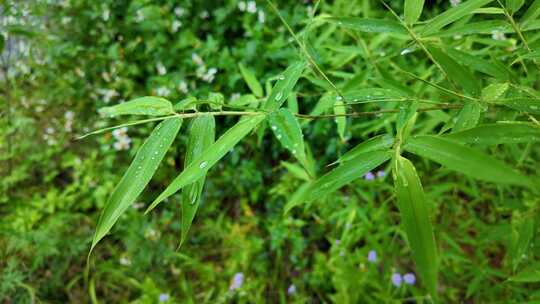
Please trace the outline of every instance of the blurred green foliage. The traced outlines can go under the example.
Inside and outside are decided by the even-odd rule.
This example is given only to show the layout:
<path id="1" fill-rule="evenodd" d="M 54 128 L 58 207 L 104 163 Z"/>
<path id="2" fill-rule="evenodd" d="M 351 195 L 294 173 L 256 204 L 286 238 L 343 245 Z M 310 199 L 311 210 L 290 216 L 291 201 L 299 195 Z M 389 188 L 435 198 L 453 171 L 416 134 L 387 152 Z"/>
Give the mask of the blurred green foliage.
<path id="1" fill-rule="evenodd" d="M 209 172 L 199 211 L 182 250 L 176 251 L 181 232 L 179 193 L 146 217 L 141 212 L 182 169 L 188 135 L 182 130 L 147 189 L 95 251 L 88 282 L 84 276 L 86 257 L 100 211 L 139 147 L 155 124 L 149 123 L 76 141 L 78 135 L 124 121 L 100 117 L 97 109 L 145 95 L 159 95 L 176 102 L 189 96 L 212 99 L 220 92 L 230 106 L 255 104 L 279 73 L 302 56 L 286 28 L 265 1 L 82 0 L 0 1 L 1 26 L 0 127 L 2 135 L 0 162 L 0 300 L 4 303 L 125 303 L 328 303 L 378 303 L 429 302 L 419 285 L 392 285 L 391 275 L 416 272 L 399 220 L 389 167 L 378 168 L 379 177 L 361 179 L 320 201 L 284 214 L 284 207 L 303 182 L 294 168 L 296 160 L 269 134 L 248 137 Z M 522 188 L 475 181 L 413 155 L 431 211 L 440 257 L 439 293 L 441 303 L 532 303 L 540 301 L 538 277 L 540 251 L 537 246 L 539 194 Z M 313 13 L 338 17 L 394 18 L 379 1 L 326 1 L 276 2 L 282 16 L 298 32 L 312 58 L 341 88 L 380 87 L 451 102 L 456 98 L 410 78 L 402 70 L 451 85 L 421 51 L 390 34 L 361 33 L 313 18 Z M 516 33 L 477 33 L 473 35 L 443 37 L 440 43 L 473 54 L 500 69 L 486 71 L 469 63 L 482 87 L 506 78 L 511 84 L 510 97 L 525 91 L 538 98 L 539 69 L 533 59 L 513 61 L 524 54 Z M 348 118 L 345 134 L 338 134 L 333 118 L 305 122 L 303 133 L 318 172 L 357 144 L 379 133 L 392 133 L 396 115 Z M 483 149 L 538 180 L 538 142 L 498 146 Z M 308 113 L 330 87 L 313 73 L 306 75 L 296 87 L 299 113 Z M 447 131 L 460 110 L 426 112 L 416 120 L 415 134 Z M 481 113 L 484 121 L 539 119 L 501 107 L 497 111 Z M 421 21 L 450 9 L 452 1 L 426 1 Z M 503 19 L 496 0 L 477 20 Z M 540 32 L 533 30 L 525 32 L 531 49 L 538 53 Z M 218 117 L 216 128 L 219 135 L 236 121 L 232 117 Z M 263 88 L 243 82 L 244 68 L 252 72 Z M 387 1 L 396 12 L 403 12 L 402 1 Z M 514 13 L 518 20 L 533 1 L 526 1 L 525 8 Z M 368 261 L 368 252 L 376 251 L 376 261 Z M 372 110 L 372 105 L 357 105 L 357 109 Z M 524 272 L 533 278 L 513 277 Z"/>

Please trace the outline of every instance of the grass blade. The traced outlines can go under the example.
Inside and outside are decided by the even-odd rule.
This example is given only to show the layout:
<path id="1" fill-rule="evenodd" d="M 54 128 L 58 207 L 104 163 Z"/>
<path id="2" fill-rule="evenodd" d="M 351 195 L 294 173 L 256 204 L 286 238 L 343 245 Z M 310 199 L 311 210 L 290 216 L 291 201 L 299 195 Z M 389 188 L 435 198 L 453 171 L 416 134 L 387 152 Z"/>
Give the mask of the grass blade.
<path id="1" fill-rule="evenodd" d="M 215 118 L 211 115 L 203 115 L 195 118 L 191 124 L 187 146 L 184 165 L 184 169 L 188 167 L 193 161 L 193 160 L 202 155 L 205 150 L 215 141 Z M 182 192 L 181 208 L 182 210 L 182 221 L 181 240 L 179 245 L 179 249 L 186 239 L 192 223 L 198 209 L 206 175 L 204 175 L 195 182 L 185 187 Z"/>
<path id="2" fill-rule="evenodd" d="M 145 213 L 147 213 L 156 207 L 160 203 L 184 187 L 193 183 L 205 175 L 210 168 L 214 165 L 254 128 L 265 119 L 265 115 L 255 115 L 257 116 L 244 117 L 235 125 L 228 130 L 215 142 L 211 145 L 199 156 L 194 159 L 191 164 L 180 173 L 173 181 L 154 201 L 147 209 Z"/>
<path id="3" fill-rule="evenodd" d="M 404 145 L 404 149 L 420 156 L 436 162 L 451 170 L 457 171 L 474 178 L 486 181 L 504 184 L 510 184 L 526 186 L 532 186 L 531 180 L 517 172 L 510 167 L 498 160 L 482 152 L 463 145 L 449 139 L 433 136 L 426 135 L 413 137 Z"/>
<path id="4" fill-rule="evenodd" d="M 107 234 L 118 219 L 140 194 L 146 186 L 152 177 L 168 149 L 174 140 L 182 124 L 182 119 L 178 118 L 171 118 L 162 122 L 155 128 L 147 139 L 140 148 L 131 164 L 109 198 L 102 212 L 97 225 L 90 252 L 103 237 Z"/>
<path id="5" fill-rule="evenodd" d="M 436 245 L 428 208 L 425 196 L 420 180 L 412 163 L 407 159 L 400 157 L 394 162 L 395 180 L 395 189 L 402 222 L 416 267 L 422 281 L 432 297 L 436 297 L 438 264 Z"/>
<path id="6" fill-rule="evenodd" d="M 167 100 L 163 98 L 150 96 L 145 96 L 147 97 L 142 97 L 113 106 L 101 108 L 99 111 L 102 115 L 116 116 L 119 115 L 140 115 L 159 116 L 166 115 L 174 113 L 172 103 Z"/>
<path id="7" fill-rule="evenodd" d="M 408 24 L 414 24 L 419 18 L 422 12 L 424 4 L 424 0 L 405 0 L 404 8 L 404 12 L 405 22 Z"/>

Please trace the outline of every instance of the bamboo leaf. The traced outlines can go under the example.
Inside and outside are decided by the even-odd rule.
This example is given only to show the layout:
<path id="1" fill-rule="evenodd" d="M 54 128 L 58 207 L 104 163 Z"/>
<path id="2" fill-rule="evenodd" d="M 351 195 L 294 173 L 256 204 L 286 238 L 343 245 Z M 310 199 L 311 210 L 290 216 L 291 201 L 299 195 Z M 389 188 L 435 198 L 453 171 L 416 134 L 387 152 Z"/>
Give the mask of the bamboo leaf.
<path id="1" fill-rule="evenodd" d="M 540 114 L 540 99 L 534 98 L 519 97 L 517 98 L 513 98 L 501 100 L 494 101 L 491 103 L 503 105 L 508 107 L 519 111 L 526 112 L 534 114 Z"/>
<path id="2" fill-rule="evenodd" d="M 420 180 L 412 163 L 403 157 L 400 157 L 394 161 L 395 178 L 395 189 L 401 217 L 401 222 L 406 233 L 408 242 L 411 248 L 413 258 L 419 275 L 432 297 L 436 297 L 438 264 L 436 245 L 428 208 L 425 196 Z"/>
<path id="3" fill-rule="evenodd" d="M 474 128 L 454 133 L 446 134 L 445 137 L 462 143 L 490 145 L 502 144 L 525 143 L 535 141 L 540 141 L 540 128 L 526 123 L 519 123 L 515 122 L 509 123 L 499 123 L 482 125 Z"/>
<path id="4" fill-rule="evenodd" d="M 339 158 L 335 163 L 347 162 L 365 153 L 374 151 L 385 150 L 389 149 L 394 143 L 394 139 L 392 135 L 388 134 L 378 135 L 371 138 L 359 144 L 352 149 L 348 151 Z"/>
<path id="5" fill-rule="evenodd" d="M 508 81 L 510 78 L 510 74 L 507 68 L 502 64 L 498 61 L 490 61 L 483 59 L 478 56 L 471 55 L 465 52 L 454 49 L 454 48 L 449 47 L 445 50 L 450 56 L 462 64 L 476 71 L 489 75 L 502 81 Z"/>
<path id="6" fill-rule="evenodd" d="M 371 19 L 355 17 L 331 17 L 324 19 L 328 22 L 336 24 L 339 26 L 358 31 L 362 32 L 379 33 L 386 33 L 406 35 L 408 34 L 405 28 L 398 22 L 392 20 L 380 19 Z"/>
<path id="7" fill-rule="evenodd" d="M 109 107 L 104 107 L 99 110 L 100 114 L 105 115 L 113 116 L 122 115 L 144 115 L 157 116 L 166 115 L 174 113 L 172 104 L 167 100 L 163 98 L 150 96 L 145 96 L 147 97 L 142 97 L 113 106 Z"/>
<path id="8" fill-rule="evenodd" d="M 521 18 L 520 22 L 524 27 L 529 21 L 534 20 L 540 15 L 540 0 L 535 0 L 528 8 Z"/>
<path id="9" fill-rule="evenodd" d="M 421 33 L 423 35 L 429 35 L 437 32 L 446 25 L 450 24 L 459 19 L 470 14 L 474 10 L 482 7 L 487 4 L 493 0 L 470 0 L 462 2 L 459 6 L 453 7 L 438 15 L 429 21 L 427 23 Z"/>
<path id="10" fill-rule="evenodd" d="M 195 118 L 192 123 L 190 128 L 184 164 L 184 170 L 198 157 L 202 156 L 204 151 L 214 142 L 215 136 L 215 120 L 213 115 L 202 115 Z M 183 244 L 186 239 L 192 223 L 200 203 L 200 199 L 204 186 L 206 173 L 195 182 L 186 186 L 182 192 L 182 200 L 181 204 L 182 212 L 182 224 L 181 239 L 179 247 Z"/>
<path id="11" fill-rule="evenodd" d="M 511 259 L 513 270 L 515 271 L 519 265 L 521 261 L 523 261 L 525 256 L 526 256 L 531 244 L 531 241 L 534 240 L 535 224 L 534 218 L 525 216 L 517 217 L 513 216 L 512 227 L 512 242 L 511 247 L 509 251 Z"/>
<path id="12" fill-rule="evenodd" d="M 509 281 L 525 283 L 529 283 L 540 282 L 540 263 L 535 263 L 525 269 L 514 276 L 508 279 Z"/>
<path id="13" fill-rule="evenodd" d="M 109 198 L 100 216 L 93 239 L 90 252 L 103 237 L 107 234 L 118 219 L 125 211 L 136 199 L 146 186 L 154 174 L 164 156 L 177 134 L 182 124 L 182 119 L 178 118 L 171 118 L 162 122 L 155 128 L 147 139 L 139 149 L 134 159 Z"/>
<path id="14" fill-rule="evenodd" d="M 476 34 L 491 34 L 495 31 L 505 33 L 509 33 L 513 32 L 511 25 L 507 22 L 503 20 L 490 20 L 486 21 L 473 22 L 449 28 L 449 29 L 436 32 L 429 36 L 438 37 L 445 37 L 462 36 Z"/>
<path id="15" fill-rule="evenodd" d="M 262 87 L 256 78 L 252 71 L 245 67 L 243 64 L 239 63 L 239 67 L 242 75 L 246 83 L 255 96 L 259 98 L 263 96 L 263 91 Z"/>
<path id="16" fill-rule="evenodd" d="M 255 115 L 257 116 L 244 117 L 234 126 L 227 131 L 215 142 L 209 147 L 199 156 L 194 159 L 191 164 L 180 173 L 173 181 L 154 201 L 148 208 L 145 213 L 147 213 L 156 207 L 160 203 L 184 187 L 193 183 L 205 175 L 210 168 L 214 165 L 254 128 L 265 119 L 265 115 Z"/>
<path id="17" fill-rule="evenodd" d="M 448 139 L 434 136 L 425 135 L 413 137 L 404 145 L 404 149 L 420 156 L 436 162 L 451 170 L 457 171 L 474 178 L 491 182 L 506 184 L 512 184 L 526 186 L 532 186 L 531 180 L 515 171 L 510 167 L 498 160 L 484 153 Z"/>
<path id="18" fill-rule="evenodd" d="M 424 0 L 405 0 L 404 7 L 404 12 L 405 22 L 408 24 L 414 24 L 419 18 L 422 12 L 424 4 Z"/>
<path id="19" fill-rule="evenodd" d="M 279 110 L 274 112 L 268 117 L 268 121 L 274 134 L 283 147 L 287 148 L 304 166 L 306 163 L 306 157 L 303 136 L 300 126 L 297 120 L 288 109 L 282 108 Z"/>
<path id="20" fill-rule="evenodd" d="M 475 127 L 478 123 L 482 109 L 479 103 L 475 101 L 468 101 L 459 112 L 457 116 L 457 119 L 453 128 L 455 132 Z"/>
<path id="21" fill-rule="evenodd" d="M 509 87 L 509 83 L 495 83 L 485 87 L 482 91 L 482 100 L 484 100 L 489 101 L 498 99 L 504 96 Z"/>
<path id="22" fill-rule="evenodd" d="M 338 133 L 342 141 L 345 141 L 345 134 L 347 121 L 345 116 L 336 116 L 334 119 L 336 123 Z M 335 101 L 334 106 L 334 114 L 338 115 L 342 115 L 346 113 L 346 108 L 344 105 L 343 101 L 340 99 Z"/>
<path id="23" fill-rule="evenodd" d="M 301 75 L 306 66 L 305 62 L 301 61 L 293 64 L 286 69 L 283 74 L 278 76 L 278 79 L 271 92 L 266 102 L 263 106 L 263 109 L 271 112 L 279 109 L 284 102 L 288 97 Z"/>
<path id="24" fill-rule="evenodd" d="M 506 0 L 506 4 L 507 8 L 510 12 L 512 14 L 516 12 L 523 6 L 525 1 L 523 0 Z"/>
<path id="25" fill-rule="evenodd" d="M 390 151 L 374 151 L 372 152 L 360 154 L 356 157 L 348 161 L 341 164 L 312 183 L 308 190 L 301 196 L 297 198 L 297 202 L 295 205 L 302 203 L 309 203 L 317 199 L 319 199 L 333 192 L 357 179 L 361 178 L 364 174 L 380 165 L 389 159 L 392 154 Z"/>

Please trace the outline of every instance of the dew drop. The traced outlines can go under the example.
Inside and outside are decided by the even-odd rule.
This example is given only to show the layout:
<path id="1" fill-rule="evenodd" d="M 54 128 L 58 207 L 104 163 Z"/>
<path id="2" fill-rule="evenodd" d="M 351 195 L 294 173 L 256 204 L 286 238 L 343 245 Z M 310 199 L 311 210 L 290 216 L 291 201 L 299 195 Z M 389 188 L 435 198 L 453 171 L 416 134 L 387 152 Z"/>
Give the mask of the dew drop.
<path id="1" fill-rule="evenodd" d="M 279 139 L 283 138 L 282 137 L 281 133 L 280 135 L 279 133 L 276 137 Z"/>
<path id="2" fill-rule="evenodd" d="M 336 100 L 339 101 L 340 101 L 344 98 L 341 96 L 336 96 Z"/>
<path id="3" fill-rule="evenodd" d="M 283 95 L 282 92 L 278 92 L 275 98 L 276 101 L 280 101 Z"/>
<path id="4" fill-rule="evenodd" d="M 277 127 L 274 125 L 272 125 L 271 128 L 273 130 L 277 130 Z"/>
<path id="5" fill-rule="evenodd" d="M 204 161 L 200 163 L 199 168 L 203 169 L 207 166 L 207 162 L 205 161 Z"/>
<path id="6" fill-rule="evenodd" d="M 281 75 L 280 75 L 276 78 L 279 80 L 284 80 L 285 78 L 285 76 Z"/>

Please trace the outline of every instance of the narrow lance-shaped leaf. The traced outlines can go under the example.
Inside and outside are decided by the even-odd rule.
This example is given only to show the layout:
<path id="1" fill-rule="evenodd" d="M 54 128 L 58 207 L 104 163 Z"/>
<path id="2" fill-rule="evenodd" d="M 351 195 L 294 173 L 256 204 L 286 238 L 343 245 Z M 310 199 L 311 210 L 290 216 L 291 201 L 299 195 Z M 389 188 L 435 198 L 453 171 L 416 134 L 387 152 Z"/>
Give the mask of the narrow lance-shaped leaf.
<path id="1" fill-rule="evenodd" d="M 215 120 L 213 115 L 202 115 L 195 118 L 191 125 L 186 151 L 184 166 L 185 170 L 193 161 L 193 160 L 202 155 L 205 150 L 214 142 L 215 134 Z M 195 182 L 186 186 L 182 192 L 182 199 L 181 203 L 182 215 L 182 226 L 180 246 L 184 243 L 194 218 L 199 206 L 201 194 L 204 187 L 205 179 L 206 175 L 204 175 Z"/>
<path id="2" fill-rule="evenodd" d="M 535 0 L 528 8 L 521 18 L 520 22 L 523 26 L 527 24 L 529 22 L 536 19 L 540 14 L 540 0 Z"/>
<path id="3" fill-rule="evenodd" d="M 428 290 L 432 297 L 436 297 L 438 264 L 436 245 L 428 208 L 424 192 L 419 178 L 413 165 L 409 160 L 399 156 L 394 162 L 395 180 L 395 189 L 401 217 L 401 222 L 406 233 L 408 242 L 411 248 L 413 258 L 422 281 Z"/>
<path id="4" fill-rule="evenodd" d="M 147 139 L 140 148 L 131 164 L 109 198 L 100 216 L 94 236 L 90 252 L 103 237 L 107 234 L 118 219 L 125 211 L 136 199 L 147 185 L 177 134 L 182 124 L 182 119 L 178 118 L 171 118 L 162 122 L 155 128 Z"/>
<path id="5" fill-rule="evenodd" d="M 325 21 L 336 24 L 343 27 L 354 30 L 362 32 L 379 33 L 385 33 L 406 35 L 408 34 L 405 28 L 398 22 L 392 20 L 380 19 L 371 19 L 355 17 L 330 17 L 324 19 Z"/>
<path id="6" fill-rule="evenodd" d="M 293 64 L 286 69 L 282 74 L 277 77 L 277 81 L 272 90 L 266 102 L 263 106 L 263 109 L 271 112 L 279 109 L 286 100 L 297 82 L 306 66 L 305 62 L 301 61 Z"/>
<path id="7" fill-rule="evenodd" d="M 317 199 L 319 199 L 360 178 L 369 171 L 377 167 L 387 161 L 391 157 L 392 153 L 389 151 L 374 151 L 372 152 L 360 154 L 355 158 L 341 164 L 312 183 L 308 189 L 300 196 L 295 199 L 296 203 L 289 207 L 291 208 L 302 203 L 309 203 Z"/>
<path id="8" fill-rule="evenodd" d="M 482 152 L 463 145 L 455 141 L 449 139 L 433 136 L 424 135 L 410 138 L 404 146 L 405 150 L 439 163 L 449 169 L 463 173 L 471 177 L 482 180 L 504 184 L 511 184 L 527 186 L 532 186 L 530 179 L 513 170 L 513 169 L 500 161 Z"/>
<path id="9" fill-rule="evenodd" d="M 520 263 L 520 262 L 524 261 L 524 257 L 528 255 L 527 254 L 531 244 L 531 241 L 534 240 L 535 224 L 534 217 L 530 216 L 522 216 L 517 218 L 513 217 L 512 230 L 512 245 L 509 251 L 512 263 L 513 270 L 515 271 Z"/>
<path id="10" fill-rule="evenodd" d="M 540 99 L 523 97 L 519 97 L 517 98 L 513 98 L 497 100 L 491 103 L 503 105 L 516 110 L 533 114 L 540 114 Z"/>
<path id="11" fill-rule="evenodd" d="M 480 118 L 481 110 L 481 106 L 475 101 L 468 101 L 460 110 L 457 117 L 453 130 L 456 132 L 475 127 L 477 125 Z"/>
<path id="12" fill-rule="evenodd" d="M 347 122 L 346 118 L 347 117 L 343 115 L 346 114 L 346 108 L 342 100 L 343 99 L 339 99 L 335 101 L 334 106 L 334 114 L 337 115 L 334 120 L 335 120 L 337 126 L 337 130 L 340 137 L 342 141 L 345 141 L 345 134 Z"/>
<path id="13" fill-rule="evenodd" d="M 348 151 L 344 154 L 335 162 L 333 164 L 340 162 L 346 162 L 351 160 L 355 158 L 364 153 L 381 150 L 386 150 L 390 148 L 394 143 L 394 139 L 392 135 L 388 134 L 378 135 L 371 138 L 359 144 L 352 149 Z"/>
<path id="14" fill-rule="evenodd" d="M 404 9 L 405 22 L 408 24 L 414 24 L 419 18 L 422 12 L 424 4 L 424 0 L 405 0 Z"/>
<path id="15" fill-rule="evenodd" d="M 430 20 L 424 27 L 424 30 L 420 33 L 423 35 L 429 35 L 438 32 L 442 28 L 447 25 L 461 18 L 470 14 L 474 10 L 484 6 L 493 0 L 468 0 L 463 2 L 457 6 L 449 9 Z"/>
<path id="16" fill-rule="evenodd" d="M 540 128 L 536 126 L 527 123 L 511 122 L 498 123 L 482 125 L 474 128 L 444 135 L 446 137 L 463 143 L 489 145 L 503 144 L 526 143 L 536 141 L 540 141 Z"/>
<path id="17" fill-rule="evenodd" d="M 272 113 L 268 118 L 269 123 L 273 132 L 280 143 L 287 149 L 305 166 L 306 162 L 305 145 L 304 147 L 303 135 L 299 124 L 297 120 L 288 109 L 283 108 Z"/>
<path id="18" fill-rule="evenodd" d="M 145 213 L 147 213 L 156 207 L 160 203 L 184 187 L 194 182 L 206 174 L 209 169 L 214 165 L 254 128 L 265 119 L 265 115 L 254 115 L 256 116 L 244 117 L 234 126 L 228 130 L 215 142 L 210 146 L 199 156 L 194 159 L 191 164 L 180 173 L 173 181 L 154 201 L 148 208 Z"/>
<path id="19" fill-rule="evenodd" d="M 101 108 L 99 112 L 104 115 L 114 116 L 121 115 L 146 115 L 157 116 L 170 114 L 174 113 L 172 104 L 168 100 L 158 97 L 148 96 L 146 97 L 142 97 L 113 106 Z"/>
<path id="20" fill-rule="evenodd" d="M 444 52 L 443 50 L 433 46 L 428 46 L 427 48 L 435 60 L 441 67 L 447 75 L 450 80 L 462 87 L 464 91 L 474 96 L 479 96 L 481 91 L 481 87 L 477 79 L 473 75 L 470 70 L 463 66 L 458 63 Z"/>
<path id="21" fill-rule="evenodd" d="M 262 87 L 256 78 L 252 71 L 245 67 L 243 64 L 239 63 L 239 67 L 242 75 L 246 83 L 255 96 L 259 98 L 263 96 L 263 92 Z"/>

